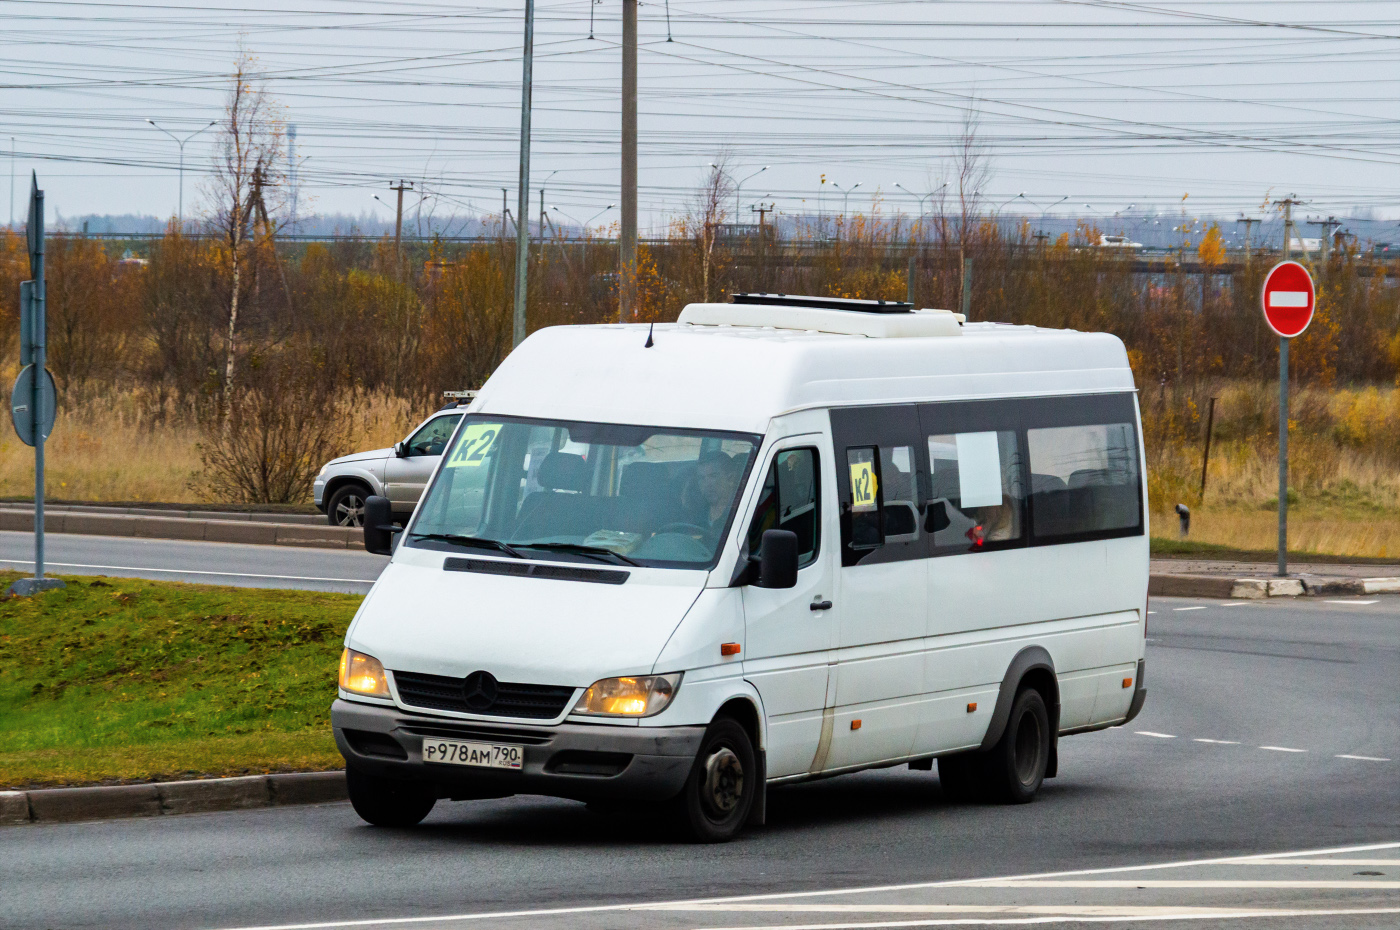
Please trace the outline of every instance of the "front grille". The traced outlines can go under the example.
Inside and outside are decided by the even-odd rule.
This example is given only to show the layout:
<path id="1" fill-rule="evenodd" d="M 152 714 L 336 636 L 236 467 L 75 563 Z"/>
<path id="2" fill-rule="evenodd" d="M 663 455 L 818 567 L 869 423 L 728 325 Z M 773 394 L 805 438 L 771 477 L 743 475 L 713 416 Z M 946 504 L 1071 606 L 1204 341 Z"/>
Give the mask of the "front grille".
<path id="1" fill-rule="evenodd" d="M 534 719 L 553 719 L 563 713 L 575 691 L 573 687 L 497 682 L 495 702 L 484 708 L 468 706 L 464 691 L 465 679 L 410 672 L 394 671 L 394 679 L 403 704 L 417 707 L 503 717 Z"/>

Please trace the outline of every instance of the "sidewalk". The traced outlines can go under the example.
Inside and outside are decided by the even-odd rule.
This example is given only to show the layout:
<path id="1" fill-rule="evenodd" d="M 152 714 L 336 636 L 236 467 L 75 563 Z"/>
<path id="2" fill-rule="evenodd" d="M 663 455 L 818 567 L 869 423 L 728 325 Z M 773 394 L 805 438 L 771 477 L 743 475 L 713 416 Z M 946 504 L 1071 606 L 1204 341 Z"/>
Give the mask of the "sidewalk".
<path id="1" fill-rule="evenodd" d="M 1187 559 L 1151 559 L 1149 593 L 1155 596 L 1169 596 L 1247 599 L 1283 596 L 1349 596 L 1400 592 L 1400 565 L 1359 565 L 1298 562 L 1289 564 L 1289 578 L 1277 578 L 1273 564 L 1257 562 Z"/>

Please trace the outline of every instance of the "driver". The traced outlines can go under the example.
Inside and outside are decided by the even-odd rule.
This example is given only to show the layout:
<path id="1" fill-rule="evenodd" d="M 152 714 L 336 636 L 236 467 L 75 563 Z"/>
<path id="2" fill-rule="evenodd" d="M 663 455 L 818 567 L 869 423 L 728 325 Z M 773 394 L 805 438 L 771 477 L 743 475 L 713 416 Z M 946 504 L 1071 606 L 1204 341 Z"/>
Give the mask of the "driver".
<path id="1" fill-rule="evenodd" d="M 688 502 L 696 516 L 694 522 L 710 536 L 716 535 L 723 530 L 734 492 L 732 478 L 733 460 L 723 452 L 715 451 L 703 455 L 697 462 L 694 481 Z"/>

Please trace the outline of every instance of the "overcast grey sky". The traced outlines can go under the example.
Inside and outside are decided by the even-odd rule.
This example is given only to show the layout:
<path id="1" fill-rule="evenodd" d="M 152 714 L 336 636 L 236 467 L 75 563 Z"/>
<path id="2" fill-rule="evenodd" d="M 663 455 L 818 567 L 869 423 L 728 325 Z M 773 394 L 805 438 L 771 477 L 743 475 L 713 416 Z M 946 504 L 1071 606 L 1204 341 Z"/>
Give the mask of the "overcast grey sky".
<path id="1" fill-rule="evenodd" d="M 1257 211 L 1266 197 L 1297 193 L 1315 212 L 1400 214 L 1400 3 L 1390 0 L 1117 3 L 900 0 L 670 0 L 654 0 L 641 6 L 641 195 L 644 226 L 682 210 L 709 161 L 726 149 L 739 177 L 772 166 L 745 186 L 745 204 L 766 193 L 786 212 L 840 208 L 843 188 L 860 182 L 849 206 L 868 210 L 877 191 L 889 211 L 913 206 L 895 182 L 917 191 L 935 184 L 967 110 L 975 108 L 995 171 L 985 199 L 1027 213 L 1066 197 L 1058 210 L 1111 215 L 1131 204 L 1175 211 L 1188 193 L 1187 210 L 1222 215 Z M 145 122 L 149 116 L 181 136 L 218 117 L 239 41 L 256 54 L 272 95 L 284 105 L 303 157 L 302 212 L 389 212 L 371 198 L 402 176 L 437 195 L 439 212 L 500 211 L 501 187 L 515 188 L 523 2 L 327 2 L 321 0 L 101 3 L 1 1 L 0 145 L 16 140 L 16 212 L 22 211 L 29 170 L 37 167 L 51 204 L 66 214 L 175 212 L 177 146 Z M 536 56 L 534 188 L 549 177 L 546 201 L 581 219 L 618 199 L 619 0 L 539 0 Z M 186 212 L 197 212 L 199 175 L 209 166 L 211 132 L 186 149 Z"/>

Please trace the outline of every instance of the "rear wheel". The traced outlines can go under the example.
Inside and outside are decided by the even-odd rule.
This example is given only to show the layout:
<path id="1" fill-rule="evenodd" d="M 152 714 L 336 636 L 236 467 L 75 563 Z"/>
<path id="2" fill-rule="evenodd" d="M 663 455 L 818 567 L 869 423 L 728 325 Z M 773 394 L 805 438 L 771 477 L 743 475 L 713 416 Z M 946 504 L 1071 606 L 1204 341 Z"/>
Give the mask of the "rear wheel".
<path id="1" fill-rule="evenodd" d="M 684 788 L 674 803 L 682 830 L 697 842 L 725 842 L 736 836 L 747 820 L 757 793 L 763 787 L 758 784 L 758 769 L 752 742 L 746 730 L 734 718 L 722 717 L 710 723 Z"/>
<path id="2" fill-rule="evenodd" d="M 1052 737 L 1048 713 L 1043 697 L 1034 688 L 1018 692 L 1001 738 L 982 760 L 987 786 L 995 799 L 1007 803 L 1026 803 L 1033 800 L 1043 781 L 1048 766 Z"/>
<path id="3" fill-rule="evenodd" d="M 328 520 L 331 526 L 354 527 L 363 527 L 365 502 L 371 491 L 360 483 L 350 483 L 342 486 L 335 491 L 328 500 L 326 510 Z"/>
<path id="4" fill-rule="evenodd" d="M 433 793 L 418 783 L 364 774 L 353 768 L 347 768 L 346 775 L 349 798 L 357 814 L 365 821 L 375 826 L 400 828 L 415 826 L 425 818 L 435 805 L 436 799 Z"/>

